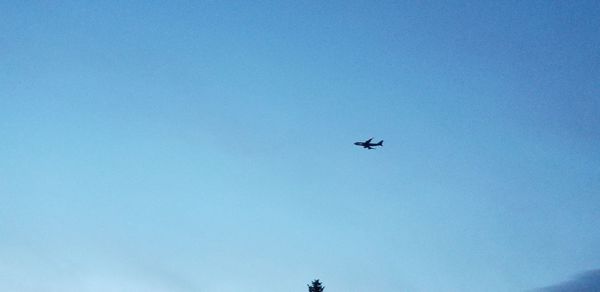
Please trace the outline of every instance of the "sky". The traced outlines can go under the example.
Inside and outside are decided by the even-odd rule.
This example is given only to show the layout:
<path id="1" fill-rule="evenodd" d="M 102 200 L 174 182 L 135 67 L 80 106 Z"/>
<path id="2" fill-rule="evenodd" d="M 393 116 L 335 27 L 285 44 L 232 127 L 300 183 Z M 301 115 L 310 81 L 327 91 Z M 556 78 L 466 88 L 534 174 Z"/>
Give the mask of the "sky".
<path id="1" fill-rule="evenodd" d="M 600 140 L 600 1 L 69 1 L 0 1 L 0 291 L 117 291 L 174 292 L 306 291 L 306 284 L 319 277 L 329 292 L 392 291 L 523 291 L 571 287 L 570 279 L 594 277 L 600 262 Z M 372 137 L 386 141 L 378 150 L 364 150 L 351 144 Z"/>

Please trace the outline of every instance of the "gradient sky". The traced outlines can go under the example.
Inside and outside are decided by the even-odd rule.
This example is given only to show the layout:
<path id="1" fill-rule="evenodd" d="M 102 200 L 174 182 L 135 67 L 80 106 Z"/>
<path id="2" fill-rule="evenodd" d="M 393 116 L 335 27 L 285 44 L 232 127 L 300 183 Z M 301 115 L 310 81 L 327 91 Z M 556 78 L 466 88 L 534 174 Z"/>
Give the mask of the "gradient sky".
<path id="1" fill-rule="evenodd" d="M 468 291 L 515 291 L 546 287 L 600 266 L 600 26 L 600 1 L 516 1 L 0 1 L 0 291 L 104 292 L 109 291 L 192 291 L 213 292 L 304 291 L 313 278 L 323 279 L 327 292 Z M 372 137 L 386 140 L 383 148 L 367 151 L 351 144 Z"/>

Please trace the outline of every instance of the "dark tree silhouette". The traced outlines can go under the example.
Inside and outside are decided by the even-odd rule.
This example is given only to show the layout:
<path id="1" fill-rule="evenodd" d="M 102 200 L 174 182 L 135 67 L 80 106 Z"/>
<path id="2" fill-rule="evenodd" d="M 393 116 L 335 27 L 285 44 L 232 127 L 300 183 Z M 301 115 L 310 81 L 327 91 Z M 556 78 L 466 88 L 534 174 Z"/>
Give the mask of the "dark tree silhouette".
<path id="1" fill-rule="evenodd" d="M 323 292 L 325 287 L 323 286 L 319 279 L 315 279 L 317 280 L 312 281 L 312 285 L 307 285 L 309 288 L 309 292 Z"/>

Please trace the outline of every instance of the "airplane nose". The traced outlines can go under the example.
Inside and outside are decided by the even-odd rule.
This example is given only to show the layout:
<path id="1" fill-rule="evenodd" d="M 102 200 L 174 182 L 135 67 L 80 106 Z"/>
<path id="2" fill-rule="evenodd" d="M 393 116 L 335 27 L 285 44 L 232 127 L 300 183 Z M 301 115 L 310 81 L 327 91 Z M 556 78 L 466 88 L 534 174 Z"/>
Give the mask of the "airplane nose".
<path id="1" fill-rule="evenodd" d="M 355 142 L 354 145 L 360 145 L 360 142 Z"/>

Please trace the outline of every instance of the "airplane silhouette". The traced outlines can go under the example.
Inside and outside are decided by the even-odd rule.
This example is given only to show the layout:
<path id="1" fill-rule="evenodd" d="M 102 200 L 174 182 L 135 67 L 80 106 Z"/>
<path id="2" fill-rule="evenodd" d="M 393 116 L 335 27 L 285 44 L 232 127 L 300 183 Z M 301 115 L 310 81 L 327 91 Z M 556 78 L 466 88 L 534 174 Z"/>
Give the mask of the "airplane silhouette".
<path id="1" fill-rule="evenodd" d="M 373 138 L 371 138 L 363 142 L 355 142 L 354 145 L 361 146 L 364 148 L 369 149 L 376 149 L 372 147 L 379 146 L 383 146 L 383 140 L 382 140 L 377 143 L 371 143 L 371 142 Z"/>

